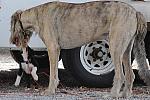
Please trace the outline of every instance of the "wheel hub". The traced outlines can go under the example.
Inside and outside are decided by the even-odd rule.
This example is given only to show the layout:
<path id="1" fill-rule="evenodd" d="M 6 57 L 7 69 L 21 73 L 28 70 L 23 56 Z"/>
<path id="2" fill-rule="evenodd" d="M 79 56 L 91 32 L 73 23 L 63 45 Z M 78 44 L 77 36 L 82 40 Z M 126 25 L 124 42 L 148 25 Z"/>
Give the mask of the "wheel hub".
<path id="1" fill-rule="evenodd" d="M 101 47 L 97 48 L 94 48 L 92 53 L 90 53 L 90 56 L 92 56 L 94 63 L 97 59 L 98 60 L 102 61 L 103 57 L 104 54 L 105 56 L 105 51 L 104 53 L 101 49 L 103 48 Z"/>

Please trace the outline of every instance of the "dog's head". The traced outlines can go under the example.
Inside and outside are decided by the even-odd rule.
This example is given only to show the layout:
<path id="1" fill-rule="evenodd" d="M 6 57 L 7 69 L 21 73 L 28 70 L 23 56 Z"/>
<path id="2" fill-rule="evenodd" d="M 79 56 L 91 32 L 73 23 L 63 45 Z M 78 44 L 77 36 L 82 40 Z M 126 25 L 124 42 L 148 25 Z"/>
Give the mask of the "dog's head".
<path id="1" fill-rule="evenodd" d="M 24 29 L 23 24 L 21 20 L 21 17 L 22 11 L 18 11 L 14 13 L 11 17 L 11 30 L 10 28 L 11 34 L 10 39 L 10 43 L 14 44 L 18 47 L 26 48 L 30 38 L 32 34 L 32 32 L 29 28 L 25 28 Z"/>

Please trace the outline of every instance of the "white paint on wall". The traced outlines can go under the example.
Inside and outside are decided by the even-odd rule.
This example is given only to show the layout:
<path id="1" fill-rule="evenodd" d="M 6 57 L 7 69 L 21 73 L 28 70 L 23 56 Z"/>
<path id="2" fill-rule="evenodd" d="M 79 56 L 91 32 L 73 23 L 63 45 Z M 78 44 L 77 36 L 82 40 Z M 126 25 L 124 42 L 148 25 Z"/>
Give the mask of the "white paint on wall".
<path id="1" fill-rule="evenodd" d="M 13 47 L 13 45 L 10 45 L 9 42 L 10 30 L 9 32 L 10 28 L 10 18 L 13 13 L 17 10 L 22 9 L 22 10 L 25 9 L 32 8 L 30 7 L 36 6 L 42 4 L 46 2 L 50 2 L 53 0 L 0 0 L 0 8 L 1 6 L 0 13 L 0 47 Z M 133 6 L 139 11 L 143 13 L 146 19 L 146 20 L 150 22 L 150 2 L 136 2 L 138 3 L 133 2 L 129 2 L 129 4 L 131 4 Z M 33 35 L 30 42 L 30 46 L 35 47 L 45 47 L 42 41 L 40 40 L 42 39 L 39 39 L 38 35 Z M 60 1 L 76 3 L 81 3 L 85 2 L 92 1 L 94 0 L 54 0 L 56 1 Z M 122 1 L 131 1 L 129 0 L 119 0 Z"/>

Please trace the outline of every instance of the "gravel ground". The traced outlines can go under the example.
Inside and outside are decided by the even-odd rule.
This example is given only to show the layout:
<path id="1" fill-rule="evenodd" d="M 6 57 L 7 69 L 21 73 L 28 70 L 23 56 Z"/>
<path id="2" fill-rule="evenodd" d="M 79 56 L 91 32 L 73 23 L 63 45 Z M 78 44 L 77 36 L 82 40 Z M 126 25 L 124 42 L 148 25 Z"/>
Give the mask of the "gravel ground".
<path id="1" fill-rule="evenodd" d="M 9 50 L 8 50 L 1 48 L 0 51 L 0 100 L 116 100 L 109 96 L 110 92 L 110 88 L 91 88 L 83 87 L 81 84 L 71 77 L 71 75 L 66 70 L 60 69 L 59 70 L 60 85 L 59 85 L 55 95 L 48 96 L 44 96 L 40 94 L 45 90 L 48 85 L 48 74 L 43 73 L 39 73 L 39 86 L 38 90 L 36 89 L 34 89 L 34 85 L 32 85 L 30 89 L 27 89 L 24 77 L 21 82 L 19 87 L 16 87 L 12 84 L 14 84 L 18 67 L 18 64 L 14 61 L 10 55 Z M 150 100 L 150 88 L 149 88 L 146 86 L 139 84 L 134 84 L 132 97 L 128 98 L 117 98 L 120 100 Z"/>

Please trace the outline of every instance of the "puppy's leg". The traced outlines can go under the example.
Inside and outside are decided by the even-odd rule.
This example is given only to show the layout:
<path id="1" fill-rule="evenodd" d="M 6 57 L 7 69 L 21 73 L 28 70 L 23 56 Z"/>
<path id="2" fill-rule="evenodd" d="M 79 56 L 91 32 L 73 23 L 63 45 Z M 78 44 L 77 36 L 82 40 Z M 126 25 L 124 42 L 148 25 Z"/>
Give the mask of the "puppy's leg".
<path id="1" fill-rule="evenodd" d="M 39 86 L 38 81 L 34 80 L 33 84 L 36 90 L 37 89 L 38 89 Z"/>
<path id="2" fill-rule="evenodd" d="M 19 86 L 21 80 L 21 76 L 17 75 L 16 82 L 15 80 L 15 85 L 16 87 Z"/>
<path id="3" fill-rule="evenodd" d="M 32 64 L 30 64 L 30 68 L 31 66 L 32 68 L 31 74 L 34 80 L 34 83 L 35 89 L 38 89 L 38 78 L 37 71 L 37 67 L 36 67 Z"/>
<path id="4" fill-rule="evenodd" d="M 27 88 L 30 88 L 31 86 L 31 77 L 30 79 L 31 75 L 24 72 L 25 79 L 26 85 L 27 83 Z"/>
<path id="5" fill-rule="evenodd" d="M 31 74 L 34 80 L 37 81 L 38 81 L 37 68 L 38 67 L 36 67 L 32 64 L 28 65 L 33 68 L 32 69 Z"/>
<path id="6" fill-rule="evenodd" d="M 19 64 L 19 68 L 20 67 L 18 72 L 16 80 L 14 85 L 17 87 L 18 86 L 19 86 L 21 79 L 21 78 L 23 74 L 23 69 L 21 68 L 21 64 Z"/>

